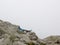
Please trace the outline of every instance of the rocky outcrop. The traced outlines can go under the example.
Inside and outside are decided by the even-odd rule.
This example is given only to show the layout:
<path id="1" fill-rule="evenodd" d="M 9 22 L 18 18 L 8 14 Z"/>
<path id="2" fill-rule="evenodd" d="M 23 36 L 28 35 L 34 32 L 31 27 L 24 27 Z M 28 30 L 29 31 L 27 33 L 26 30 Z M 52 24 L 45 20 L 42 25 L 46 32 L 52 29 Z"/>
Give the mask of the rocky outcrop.
<path id="1" fill-rule="evenodd" d="M 20 26 L 9 23 L 10 22 L 0 20 L 0 45 L 60 45 L 60 36 L 50 36 L 46 38 L 42 39 L 39 39 L 35 33 L 30 30 L 21 29 Z"/>
<path id="2" fill-rule="evenodd" d="M 38 42 L 38 38 L 35 33 L 27 30 L 21 31 L 18 27 L 20 26 L 12 24 L 6 21 L 4 21 L 0 20 L 0 45 L 40 45 L 39 40 Z"/>

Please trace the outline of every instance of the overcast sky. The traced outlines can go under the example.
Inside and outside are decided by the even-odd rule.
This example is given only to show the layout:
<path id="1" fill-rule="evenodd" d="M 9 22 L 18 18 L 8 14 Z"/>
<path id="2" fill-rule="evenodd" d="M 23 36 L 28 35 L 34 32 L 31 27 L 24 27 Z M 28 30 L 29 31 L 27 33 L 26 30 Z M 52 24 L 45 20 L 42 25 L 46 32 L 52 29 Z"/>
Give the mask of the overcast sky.
<path id="1" fill-rule="evenodd" d="M 36 32 L 36 33 L 40 38 L 44 38 L 51 35 L 60 35 L 60 0 L 0 0 L 0 19 L 11 22 L 11 23 L 19 25 L 23 28 L 26 29 L 32 29 L 32 31 Z"/>

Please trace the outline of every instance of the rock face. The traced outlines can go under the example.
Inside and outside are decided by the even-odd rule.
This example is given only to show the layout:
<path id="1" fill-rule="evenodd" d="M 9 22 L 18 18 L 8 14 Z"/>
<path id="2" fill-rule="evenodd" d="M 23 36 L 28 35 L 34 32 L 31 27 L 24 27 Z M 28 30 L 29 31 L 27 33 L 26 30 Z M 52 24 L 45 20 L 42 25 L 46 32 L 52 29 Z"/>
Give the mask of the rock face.
<path id="1" fill-rule="evenodd" d="M 0 20 L 0 45 L 40 45 L 39 40 L 38 42 L 38 38 L 35 33 L 27 30 L 21 31 L 20 30 L 18 27 L 20 26 L 16 25 L 15 25 L 5 21 Z"/>
<path id="2" fill-rule="evenodd" d="M 39 39 L 35 33 L 29 30 L 26 30 L 22 29 L 17 25 L 12 24 L 6 21 L 4 21 L 0 20 L 0 45 L 60 45 L 60 36 L 51 36 L 43 39 Z"/>
<path id="3" fill-rule="evenodd" d="M 60 45 L 60 36 L 50 36 L 44 39 L 44 40 L 46 43 L 46 45 Z"/>

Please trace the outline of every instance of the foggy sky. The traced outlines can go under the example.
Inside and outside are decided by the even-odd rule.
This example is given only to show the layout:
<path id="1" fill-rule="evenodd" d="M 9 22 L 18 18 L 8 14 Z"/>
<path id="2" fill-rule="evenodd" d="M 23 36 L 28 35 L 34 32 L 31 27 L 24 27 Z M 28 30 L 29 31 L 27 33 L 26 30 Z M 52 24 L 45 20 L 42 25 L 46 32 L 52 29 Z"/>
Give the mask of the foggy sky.
<path id="1" fill-rule="evenodd" d="M 0 19 L 11 22 L 11 23 L 19 25 L 23 28 L 26 29 L 32 29 L 32 31 L 36 32 L 36 33 L 40 38 L 44 38 L 51 35 L 60 35 L 60 0 L 0 0 Z"/>

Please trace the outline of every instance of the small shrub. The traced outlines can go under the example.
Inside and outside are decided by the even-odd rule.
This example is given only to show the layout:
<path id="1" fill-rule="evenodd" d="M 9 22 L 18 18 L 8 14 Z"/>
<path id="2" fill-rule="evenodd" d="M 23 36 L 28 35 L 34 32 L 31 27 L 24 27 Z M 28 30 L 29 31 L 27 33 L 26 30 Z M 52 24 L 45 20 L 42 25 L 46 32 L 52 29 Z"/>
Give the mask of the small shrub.
<path id="1" fill-rule="evenodd" d="M 36 45 L 32 42 L 28 43 L 25 44 L 29 45 Z"/>
<path id="2" fill-rule="evenodd" d="M 12 35 L 11 34 L 10 39 L 13 43 L 14 41 L 16 37 L 17 36 Z"/>
<path id="3" fill-rule="evenodd" d="M 0 30 L 0 37 L 2 34 L 6 34 L 5 33 L 1 28 Z"/>
<path id="4" fill-rule="evenodd" d="M 17 30 L 17 33 L 21 34 L 25 34 L 23 33 L 25 32 Z"/>
<path id="5" fill-rule="evenodd" d="M 47 45 L 44 43 L 40 43 L 40 45 Z"/>

